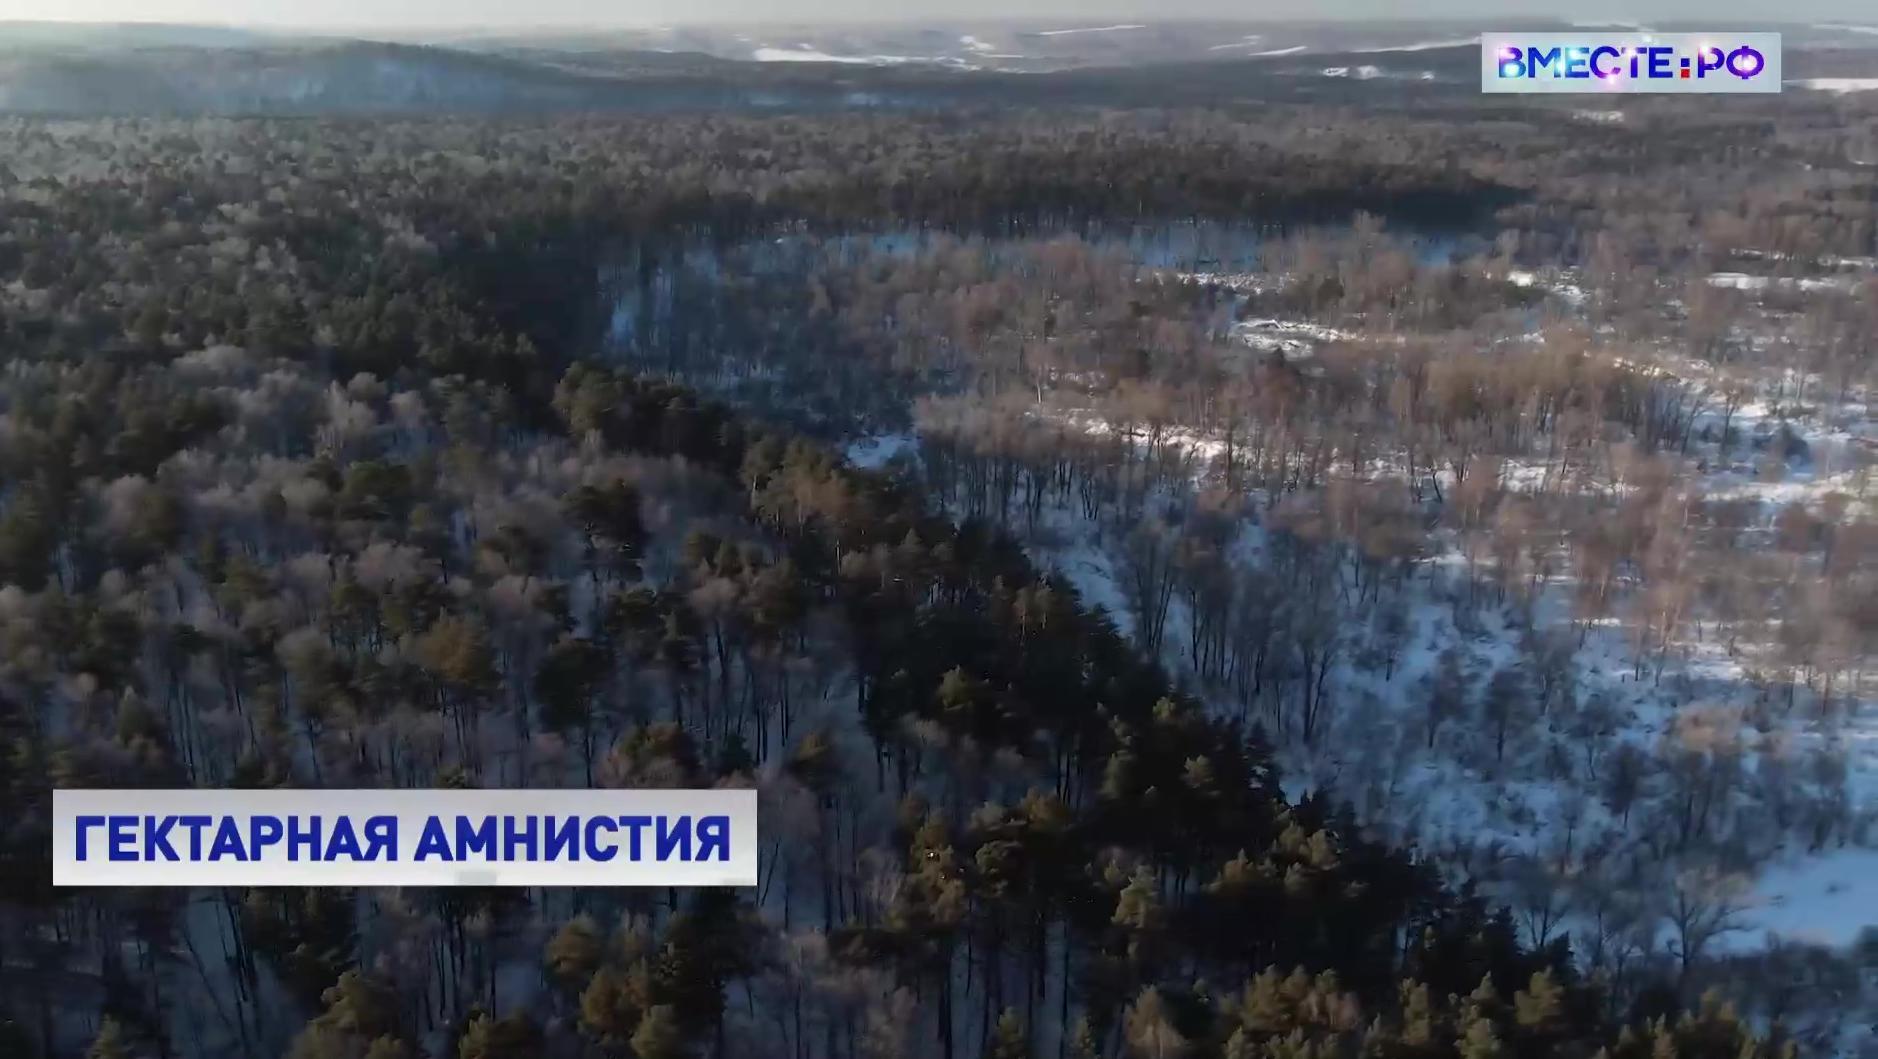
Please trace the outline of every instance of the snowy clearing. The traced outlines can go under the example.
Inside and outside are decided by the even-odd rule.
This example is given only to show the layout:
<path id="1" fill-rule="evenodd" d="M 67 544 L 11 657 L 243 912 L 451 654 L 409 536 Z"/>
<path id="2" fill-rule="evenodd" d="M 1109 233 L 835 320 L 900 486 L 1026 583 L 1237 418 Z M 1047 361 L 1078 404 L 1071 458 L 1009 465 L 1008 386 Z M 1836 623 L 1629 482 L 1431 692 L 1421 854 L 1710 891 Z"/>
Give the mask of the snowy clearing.
<path id="1" fill-rule="evenodd" d="M 1727 940 L 1732 949 L 1760 948 L 1773 938 L 1838 947 L 1850 946 L 1878 919 L 1878 850 L 1845 848 L 1795 859 L 1767 870 L 1755 885 L 1752 910 L 1745 915 L 1753 927 Z"/>

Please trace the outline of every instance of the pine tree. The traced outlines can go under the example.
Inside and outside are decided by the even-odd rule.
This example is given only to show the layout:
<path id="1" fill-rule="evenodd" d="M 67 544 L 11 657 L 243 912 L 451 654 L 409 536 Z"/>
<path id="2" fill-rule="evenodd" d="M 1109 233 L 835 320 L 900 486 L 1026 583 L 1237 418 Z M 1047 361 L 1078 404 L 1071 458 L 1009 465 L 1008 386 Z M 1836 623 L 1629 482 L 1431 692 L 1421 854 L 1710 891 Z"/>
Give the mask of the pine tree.
<path id="1" fill-rule="evenodd" d="M 1144 868 L 1138 869 L 1119 894 L 1112 922 L 1128 932 L 1128 952 L 1130 959 L 1139 964 L 1147 962 L 1152 954 L 1162 925 L 1163 917 L 1157 888 L 1151 874 Z"/>
<path id="2" fill-rule="evenodd" d="M 107 1016 L 102 1021 L 97 1035 L 86 1053 L 86 1059 L 131 1059 L 131 1054 L 125 1042 L 121 1024 L 114 1018 Z"/>
<path id="3" fill-rule="evenodd" d="M 348 970 L 322 995 L 327 1009 L 307 1024 L 290 1049 L 290 1059 L 326 1059 L 331 1056 L 356 1055 L 361 1043 L 369 1041 L 368 1055 L 388 1059 L 395 1059 L 405 1054 L 403 1041 L 398 1034 L 398 1007 L 396 993 L 388 984 L 357 970 Z"/>
<path id="4" fill-rule="evenodd" d="M 544 950 L 544 960 L 551 978 L 565 990 L 577 990 L 592 980 L 602 960 L 603 947 L 598 926 L 592 917 L 583 913 L 568 921 L 550 940 Z"/>
<path id="5" fill-rule="evenodd" d="M 542 1032 L 525 1013 L 518 1014 L 498 1020 L 486 1014 L 479 1014 L 470 1021 L 458 1043 L 458 1059 L 532 1059 L 539 1054 L 542 1042 Z"/>
<path id="6" fill-rule="evenodd" d="M 686 1055 L 683 1039 L 674 1010 L 671 1006 L 660 1004 L 647 1008 L 629 1042 L 637 1059 L 682 1059 Z"/>
<path id="7" fill-rule="evenodd" d="M 1067 1043 L 1067 1059 L 1099 1059 L 1101 1052 L 1101 1045 L 1087 1015 L 1078 1017 L 1071 1026 Z"/>
<path id="8" fill-rule="evenodd" d="M 1653 1027 L 1651 1043 L 1651 1059 L 1681 1059 L 1681 1051 L 1678 1046 L 1675 1034 L 1666 1027 L 1660 1019 Z"/>
<path id="9" fill-rule="evenodd" d="M 1160 914 L 1158 895 L 1152 875 L 1145 869 L 1137 869 L 1119 895 L 1112 921 L 1116 924 L 1135 931 L 1147 931 L 1157 926 Z"/>
<path id="10" fill-rule="evenodd" d="M 1027 1030 L 1017 1011 L 1013 1008 L 1005 1008 L 996 1025 L 988 1055 L 989 1059 L 1031 1059 Z"/>
<path id="11" fill-rule="evenodd" d="M 364 1059 L 411 1059 L 411 1049 L 400 1039 L 390 1036 L 382 1036 L 373 1040 L 364 1053 Z"/>
<path id="12" fill-rule="evenodd" d="M 641 1018 L 642 1010 L 635 1002 L 627 974 L 609 966 L 603 966 L 595 973 L 587 987 L 581 994 L 579 1022 L 582 1030 L 590 1037 L 604 1044 L 616 1045 L 626 1042 L 634 1032 Z"/>
<path id="13" fill-rule="evenodd" d="M 1402 1042 L 1412 1048 L 1420 1049 L 1429 1047 L 1435 1041 L 1437 1014 L 1429 987 L 1424 983 L 1406 980 L 1401 983 L 1399 992 L 1402 1024 Z"/>
<path id="14" fill-rule="evenodd" d="M 1173 1024 L 1165 1001 L 1157 989 L 1150 987 L 1143 991 L 1128 1011 L 1125 1023 L 1126 1037 L 1134 1054 L 1143 1059 L 1176 1059 L 1186 1053 L 1188 1043 Z"/>
<path id="15" fill-rule="evenodd" d="M 1491 1020 L 1479 1014 L 1470 1014 L 1464 1022 L 1462 1034 L 1456 1044 L 1460 1059 L 1500 1059 L 1505 1053 Z"/>
<path id="16" fill-rule="evenodd" d="M 1523 1029 L 1541 1033 L 1554 1029 L 1563 1015 L 1564 991 L 1550 970 L 1544 969 L 1533 973 L 1526 990 L 1515 993 L 1515 1022 Z"/>
<path id="17" fill-rule="evenodd" d="M 1285 1033 L 1292 1025 L 1291 1005 L 1286 1002 L 1281 989 L 1282 979 L 1276 969 L 1266 969 L 1247 983 L 1240 1001 L 1239 1018 L 1243 1026 L 1261 1035 L 1273 1035 Z"/>

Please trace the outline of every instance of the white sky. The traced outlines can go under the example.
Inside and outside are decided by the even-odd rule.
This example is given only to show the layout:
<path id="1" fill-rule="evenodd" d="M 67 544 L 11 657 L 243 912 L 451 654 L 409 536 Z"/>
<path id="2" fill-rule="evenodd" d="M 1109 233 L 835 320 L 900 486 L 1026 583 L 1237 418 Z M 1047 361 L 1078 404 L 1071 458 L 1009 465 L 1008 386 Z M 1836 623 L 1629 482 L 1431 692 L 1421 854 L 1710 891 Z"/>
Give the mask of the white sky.
<path id="1" fill-rule="evenodd" d="M 1575 19 L 1684 19 L 1751 22 L 1839 20 L 1878 24 L 1878 5 L 1871 0 L 1794 0 L 1775 5 L 1762 0 L 1595 0 L 1589 3 L 1545 0 L 1267 0 L 987 0 L 784 0 L 259 0 L 0 0 L 0 20 L 160 22 L 339 29 L 392 28 L 514 28 L 534 26 L 645 26 L 669 22 L 756 21 L 778 22 L 931 20 L 954 24 L 967 19 L 1043 18 L 1063 21 L 1064 27 L 1100 25 L 1116 20 L 1203 17 L 1243 20 L 1266 18 L 1338 18 L 1403 20 L 1476 16 L 1487 29 L 1496 17 L 1539 16 Z"/>

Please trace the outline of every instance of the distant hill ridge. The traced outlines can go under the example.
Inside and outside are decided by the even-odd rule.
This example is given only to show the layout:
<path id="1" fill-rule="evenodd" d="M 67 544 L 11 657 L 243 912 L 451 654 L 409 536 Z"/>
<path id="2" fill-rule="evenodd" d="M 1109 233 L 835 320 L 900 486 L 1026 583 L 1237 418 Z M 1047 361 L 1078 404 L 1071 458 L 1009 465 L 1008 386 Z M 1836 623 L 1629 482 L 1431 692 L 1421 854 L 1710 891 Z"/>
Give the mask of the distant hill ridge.
<path id="1" fill-rule="evenodd" d="M 1285 24 L 1180 22 L 1075 25 L 1069 22 L 959 26 L 669 27 L 571 32 L 406 35 L 395 41 L 186 25 L 0 22 L 0 111 L 49 114 L 287 114 L 864 106 L 1037 103 L 1200 104 L 1259 98 L 1335 98 L 1378 103 L 1475 92 L 1473 27 L 1450 23 Z M 1878 76 L 1878 34 L 1851 36 L 1834 27 L 1789 27 L 1787 72 L 1793 76 Z M 1811 40 L 1831 48 L 1809 73 L 1792 53 Z M 1363 77 L 1335 77 L 1330 71 L 1355 69 Z"/>

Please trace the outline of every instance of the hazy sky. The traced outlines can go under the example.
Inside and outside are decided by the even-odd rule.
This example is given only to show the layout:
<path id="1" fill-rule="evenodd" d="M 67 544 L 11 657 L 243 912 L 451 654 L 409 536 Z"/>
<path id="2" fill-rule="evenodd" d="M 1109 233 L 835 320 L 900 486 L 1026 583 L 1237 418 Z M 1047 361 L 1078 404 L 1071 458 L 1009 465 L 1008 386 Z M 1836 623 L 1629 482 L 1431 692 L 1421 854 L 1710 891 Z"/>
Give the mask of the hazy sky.
<path id="1" fill-rule="evenodd" d="M 952 22 L 968 19 L 1028 17 L 1064 20 L 1065 25 L 1095 25 L 1126 18 L 1214 17 L 1230 19 L 1480 17 L 1485 29 L 1495 16 L 1537 15 L 1572 18 L 1693 19 L 1752 21 L 1839 19 L 1878 23 L 1878 6 L 1871 0 L 1784 0 L 1778 5 L 1759 0 L 1485 0 L 1363 0 L 976 0 L 708 0 L 125 0 L 0 0 L 0 19 L 174 22 L 330 28 L 445 28 L 636 25 L 722 21 L 925 20 Z"/>

